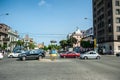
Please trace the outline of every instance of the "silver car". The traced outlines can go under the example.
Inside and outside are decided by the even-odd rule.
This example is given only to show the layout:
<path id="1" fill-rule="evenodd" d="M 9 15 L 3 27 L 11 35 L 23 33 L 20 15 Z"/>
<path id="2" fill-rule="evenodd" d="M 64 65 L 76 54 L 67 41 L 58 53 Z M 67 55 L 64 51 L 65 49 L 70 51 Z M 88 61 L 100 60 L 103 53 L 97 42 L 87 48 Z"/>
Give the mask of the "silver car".
<path id="1" fill-rule="evenodd" d="M 0 60 L 3 59 L 4 55 L 3 57 L 3 53 L 0 52 Z"/>
<path id="2" fill-rule="evenodd" d="M 8 58 L 18 58 L 18 55 L 22 53 L 26 53 L 25 52 L 24 50 L 19 50 L 8 54 Z"/>
<path id="3" fill-rule="evenodd" d="M 92 59 L 92 58 L 96 59 L 100 59 L 102 57 L 95 51 L 89 51 L 87 52 L 86 52 L 80 55 L 80 58 L 83 59 Z"/>

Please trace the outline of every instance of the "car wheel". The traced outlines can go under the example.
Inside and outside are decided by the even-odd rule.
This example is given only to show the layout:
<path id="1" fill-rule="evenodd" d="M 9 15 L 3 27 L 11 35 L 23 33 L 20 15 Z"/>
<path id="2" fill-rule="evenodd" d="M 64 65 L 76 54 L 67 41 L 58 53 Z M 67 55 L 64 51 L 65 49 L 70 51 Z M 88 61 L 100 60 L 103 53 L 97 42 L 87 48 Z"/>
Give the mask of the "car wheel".
<path id="1" fill-rule="evenodd" d="M 66 56 L 63 56 L 63 58 L 66 58 Z"/>
<path id="2" fill-rule="evenodd" d="M 84 58 L 85 60 L 88 59 L 86 55 Z"/>
<path id="3" fill-rule="evenodd" d="M 97 56 L 96 59 L 100 59 L 100 56 Z"/>
<path id="4" fill-rule="evenodd" d="M 25 61 L 26 59 L 26 57 L 22 57 L 22 61 Z"/>
<path id="5" fill-rule="evenodd" d="M 38 60 L 41 60 L 42 58 L 42 56 L 40 56 L 39 55 Z"/>

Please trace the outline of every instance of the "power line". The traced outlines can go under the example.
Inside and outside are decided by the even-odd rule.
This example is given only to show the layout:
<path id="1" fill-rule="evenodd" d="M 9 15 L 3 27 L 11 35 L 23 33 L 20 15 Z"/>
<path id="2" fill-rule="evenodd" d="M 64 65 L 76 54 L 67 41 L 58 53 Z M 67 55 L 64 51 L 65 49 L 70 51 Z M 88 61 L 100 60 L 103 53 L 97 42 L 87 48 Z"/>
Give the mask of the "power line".
<path id="1" fill-rule="evenodd" d="M 40 36 L 45 35 L 51 36 L 58 35 L 62 35 L 60 36 L 65 35 L 69 35 L 67 34 L 41 34 L 29 33 L 20 33 L 18 34 L 24 35 L 28 34 L 29 35 L 36 35 Z"/>

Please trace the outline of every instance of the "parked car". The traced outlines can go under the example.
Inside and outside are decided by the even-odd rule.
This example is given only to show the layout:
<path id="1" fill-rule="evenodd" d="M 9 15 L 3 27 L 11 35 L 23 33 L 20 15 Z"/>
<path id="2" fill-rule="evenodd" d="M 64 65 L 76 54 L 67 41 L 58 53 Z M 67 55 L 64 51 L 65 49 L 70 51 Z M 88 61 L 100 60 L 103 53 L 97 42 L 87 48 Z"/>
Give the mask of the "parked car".
<path id="1" fill-rule="evenodd" d="M 36 59 L 40 60 L 40 59 L 45 57 L 45 51 L 41 49 L 36 49 L 34 50 L 30 50 L 24 53 L 18 55 L 19 59 L 25 61 L 27 59 Z"/>
<path id="2" fill-rule="evenodd" d="M 61 53 L 60 52 L 60 57 L 63 58 L 75 58 L 80 57 L 80 53 L 77 53 L 73 51 L 67 51 L 69 52 Z"/>
<path id="3" fill-rule="evenodd" d="M 3 53 L 0 52 L 0 59 L 3 59 L 4 55 L 3 57 Z"/>
<path id="4" fill-rule="evenodd" d="M 26 52 L 23 50 L 18 50 L 13 52 L 9 54 L 8 53 L 8 58 L 17 58 L 19 54 L 24 53 Z"/>
<path id="5" fill-rule="evenodd" d="M 92 59 L 92 58 L 96 59 L 100 59 L 102 57 L 95 51 L 89 51 L 87 52 L 86 52 L 80 55 L 80 58 L 83 59 Z"/>
<path id="6" fill-rule="evenodd" d="M 120 52 L 116 53 L 116 56 L 119 57 L 120 56 Z"/>

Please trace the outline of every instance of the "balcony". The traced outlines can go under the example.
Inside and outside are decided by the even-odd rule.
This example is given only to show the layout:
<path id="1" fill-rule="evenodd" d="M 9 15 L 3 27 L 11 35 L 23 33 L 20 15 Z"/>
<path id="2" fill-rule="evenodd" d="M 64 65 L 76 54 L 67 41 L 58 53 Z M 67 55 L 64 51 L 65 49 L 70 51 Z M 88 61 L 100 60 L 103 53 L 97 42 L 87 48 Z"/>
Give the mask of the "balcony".
<path id="1" fill-rule="evenodd" d="M 8 34 L 8 32 L 4 30 L 0 29 L 0 33 Z"/>
<path id="2" fill-rule="evenodd" d="M 3 38 L 3 41 L 10 41 L 10 38 Z"/>

